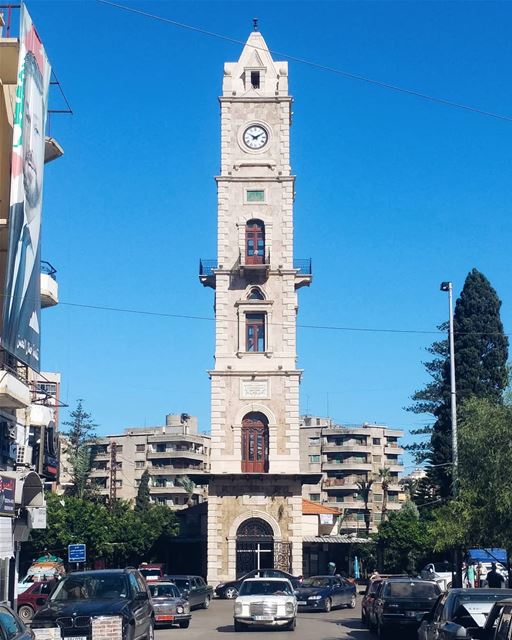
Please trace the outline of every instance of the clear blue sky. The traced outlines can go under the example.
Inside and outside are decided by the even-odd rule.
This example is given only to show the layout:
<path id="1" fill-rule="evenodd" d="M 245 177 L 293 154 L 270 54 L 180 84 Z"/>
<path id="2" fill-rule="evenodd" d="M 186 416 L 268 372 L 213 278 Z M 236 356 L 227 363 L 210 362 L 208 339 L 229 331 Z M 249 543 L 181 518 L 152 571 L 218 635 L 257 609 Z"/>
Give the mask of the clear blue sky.
<path id="1" fill-rule="evenodd" d="M 198 259 L 216 257 L 216 192 L 213 177 L 219 171 L 219 96 L 224 62 L 238 59 L 242 47 L 93 2 L 33 1 L 27 4 L 75 115 L 52 116 L 51 131 L 65 148 L 65 157 L 46 168 L 42 256 L 57 267 L 61 302 L 213 317 L 213 293 L 198 283 Z M 292 133 L 292 166 L 297 177 L 295 215 L 296 256 L 313 258 L 313 287 L 300 290 L 299 325 L 432 330 L 447 317 L 447 297 L 438 290 L 440 281 L 451 279 L 458 295 L 468 270 L 477 266 L 491 281 L 503 301 L 502 316 L 507 330 L 511 331 L 512 123 L 461 111 L 290 62 L 290 87 L 295 100 Z M 512 115 L 511 42 L 512 3 L 482 2 L 133 2 L 130 6 L 245 41 L 256 15 L 269 48 L 490 111 Z M 213 365 L 213 322 L 91 310 L 63 305 L 43 312 L 43 368 L 62 372 L 62 399 L 72 406 L 80 396 L 104 433 L 130 426 L 162 423 L 165 413 L 185 411 L 199 416 L 201 430 L 209 428 L 209 381 L 205 371 Z M 298 328 L 299 366 L 305 369 L 301 392 L 301 412 L 331 416 L 339 422 L 377 421 L 408 430 L 425 421 L 402 410 L 413 391 L 425 383 L 424 350 L 436 336 L 424 334 L 367 333 Z M 62 106 L 54 87 L 53 107 Z"/>

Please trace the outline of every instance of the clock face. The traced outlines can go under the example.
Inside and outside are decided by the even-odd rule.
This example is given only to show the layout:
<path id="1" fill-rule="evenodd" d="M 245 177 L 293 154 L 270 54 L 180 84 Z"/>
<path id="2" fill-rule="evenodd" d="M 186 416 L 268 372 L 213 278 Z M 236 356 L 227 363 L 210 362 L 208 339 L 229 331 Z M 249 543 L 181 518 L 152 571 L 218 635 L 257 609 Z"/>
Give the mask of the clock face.
<path id="1" fill-rule="evenodd" d="M 243 135 L 243 140 L 245 144 L 248 148 L 256 150 L 263 148 L 267 144 L 268 140 L 268 133 L 266 129 L 259 125 L 252 125 L 246 129 Z"/>

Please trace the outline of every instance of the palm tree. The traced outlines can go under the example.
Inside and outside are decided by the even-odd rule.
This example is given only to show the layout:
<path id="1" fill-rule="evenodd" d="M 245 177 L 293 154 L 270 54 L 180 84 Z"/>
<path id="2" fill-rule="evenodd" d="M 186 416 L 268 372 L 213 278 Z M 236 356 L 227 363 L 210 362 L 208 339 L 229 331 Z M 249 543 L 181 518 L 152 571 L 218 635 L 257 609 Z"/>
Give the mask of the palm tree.
<path id="1" fill-rule="evenodd" d="M 388 493 L 391 476 L 390 468 L 386 467 L 383 467 L 378 469 L 378 477 L 381 482 L 381 486 L 383 491 L 383 496 L 381 512 L 381 521 L 384 522 L 385 520 L 387 511 Z"/>
<path id="2" fill-rule="evenodd" d="M 398 482 L 401 486 L 403 491 L 407 493 L 410 500 L 412 500 L 416 493 L 418 489 L 419 482 L 417 479 L 410 477 L 404 477 Z"/>
<path id="3" fill-rule="evenodd" d="M 370 493 L 374 480 L 372 479 L 370 480 L 361 480 L 356 483 L 358 487 L 360 496 L 363 500 L 365 505 L 365 519 L 366 535 L 369 536 L 370 530 L 370 518 L 369 499 Z"/>
<path id="4" fill-rule="evenodd" d="M 177 483 L 184 488 L 187 494 L 187 507 L 192 506 L 193 502 L 193 496 L 196 484 L 186 475 L 184 475 L 177 478 Z"/>

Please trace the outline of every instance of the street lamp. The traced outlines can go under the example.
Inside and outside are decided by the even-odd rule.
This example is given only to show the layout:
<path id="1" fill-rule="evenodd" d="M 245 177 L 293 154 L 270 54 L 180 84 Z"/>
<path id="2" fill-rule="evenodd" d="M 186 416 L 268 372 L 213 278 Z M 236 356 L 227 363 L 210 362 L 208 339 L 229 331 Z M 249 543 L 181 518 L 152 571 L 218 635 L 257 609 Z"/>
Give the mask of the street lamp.
<path id="1" fill-rule="evenodd" d="M 450 366 L 450 387 L 451 409 L 452 445 L 452 494 L 455 498 L 457 494 L 458 462 L 457 418 L 456 407 L 456 389 L 455 366 L 454 339 L 453 312 L 453 291 L 452 282 L 442 282 L 440 286 L 441 291 L 448 292 L 449 310 L 449 344 Z M 454 578 L 452 581 L 453 586 L 458 587 L 462 587 L 462 577 L 461 554 L 459 549 L 454 549 Z"/>

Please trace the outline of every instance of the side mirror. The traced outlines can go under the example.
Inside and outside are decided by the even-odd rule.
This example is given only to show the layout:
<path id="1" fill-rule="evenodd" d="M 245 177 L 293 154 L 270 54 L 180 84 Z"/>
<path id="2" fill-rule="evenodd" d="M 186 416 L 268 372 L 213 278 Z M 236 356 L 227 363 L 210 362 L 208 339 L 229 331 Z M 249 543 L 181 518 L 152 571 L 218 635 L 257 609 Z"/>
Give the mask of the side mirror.
<path id="1" fill-rule="evenodd" d="M 40 597 L 36 599 L 36 605 L 38 606 L 42 606 L 46 604 L 46 598 L 45 598 Z"/>
<path id="2" fill-rule="evenodd" d="M 139 601 L 143 601 L 148 600 L 148 596 L 146 592 L 137 592 L 135 600 Z"/>

